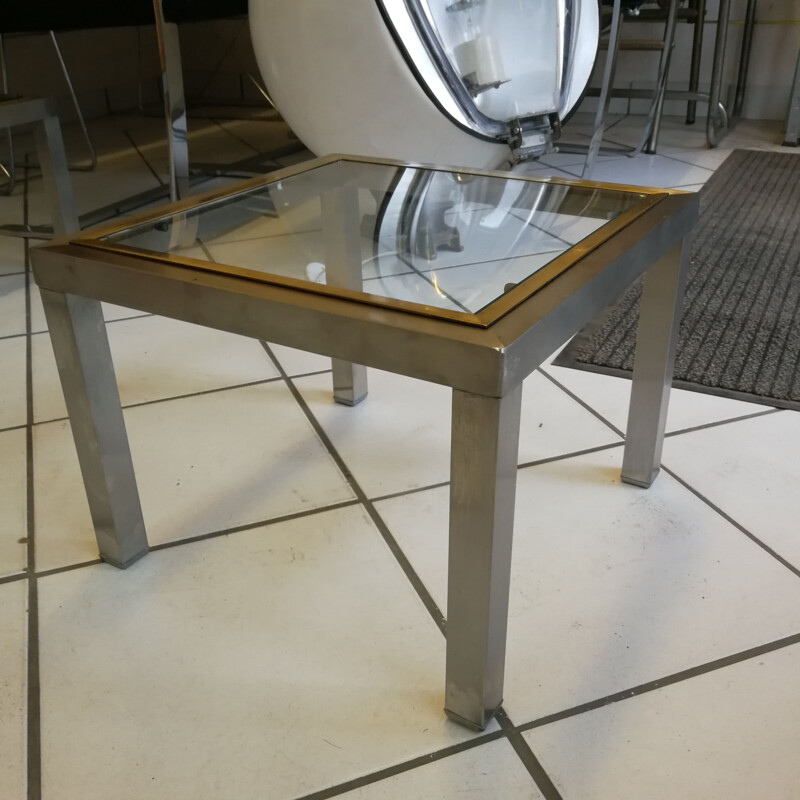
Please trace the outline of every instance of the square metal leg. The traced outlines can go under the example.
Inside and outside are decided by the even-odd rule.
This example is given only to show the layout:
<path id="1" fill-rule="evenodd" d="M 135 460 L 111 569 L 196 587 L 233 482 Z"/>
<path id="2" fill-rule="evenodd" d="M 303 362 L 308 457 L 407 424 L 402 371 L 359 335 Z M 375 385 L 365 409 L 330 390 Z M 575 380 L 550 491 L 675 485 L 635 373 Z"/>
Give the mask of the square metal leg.
<path id="1" fill-rule="evenodd" d="M 322 210 L 326 281 L 329 285 L 360 291 L 363 287 L 359 206 L 357 189 L 353 187 L 343 187 L 325 192 L 322 196 Z M 368 393 L 366 367 L 333 358 L 332 363 L 334 401 L 343 405 L 354 406 L 363 400 Z"/>
<path id="2" fill-rule="evenodd" d="M 483 729 L 502 702 L 521 402 L 522 385 L 503 398 L 489 398 L 454 390 L 452 420 L 449 557 L 448 578 L 446 695 L 445 710 L 449 717 L 472 728 Z"/>
<path id="3" fill-rule="evenodd" d="M 688 247 L 679 243 L 646 272 L 641 302 L 622 475 L 623 482 L 645 487 L 650 486 L 659 471 L 681 314 L 687 270 Z"/>
<path id="4" fill-rule="evenodd" d="M 116 566 L 124 568 L 146 553 L 148 546 L 142 513 L 106 330 L 99 301 L 42 289 L 41 294 L 63 389 L 101 558 Z"/>

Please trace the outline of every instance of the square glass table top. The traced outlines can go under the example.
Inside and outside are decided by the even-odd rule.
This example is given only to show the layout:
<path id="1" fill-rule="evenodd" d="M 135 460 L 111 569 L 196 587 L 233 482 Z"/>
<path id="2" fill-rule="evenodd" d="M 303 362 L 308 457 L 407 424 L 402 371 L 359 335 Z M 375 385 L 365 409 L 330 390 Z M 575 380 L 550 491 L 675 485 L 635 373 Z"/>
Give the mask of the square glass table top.
<path id="1" fill-rule="evenodd" d="M 670 192 L 524 176 L 415 166 L 342 156 L 320 159 L 243 184 L 157 212 L 79 239 L 77 243 L 218 273 L 222 273 L 451 320 L 485 326 L 521 302 L 644 213 Z"/>

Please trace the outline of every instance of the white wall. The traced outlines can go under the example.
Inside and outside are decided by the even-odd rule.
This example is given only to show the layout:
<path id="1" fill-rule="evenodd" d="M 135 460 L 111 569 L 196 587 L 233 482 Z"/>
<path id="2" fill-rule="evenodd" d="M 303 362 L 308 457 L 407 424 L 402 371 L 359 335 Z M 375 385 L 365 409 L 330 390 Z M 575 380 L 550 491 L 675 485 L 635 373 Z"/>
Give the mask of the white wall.
<path id="1" fill-rule="evenodd" d="M 800 45 L 800 0 L 759 0 L 757 10 L 743 116 L 754 119 L 785 119 L 790 92 Z M 619 58 L 615 86 L 652 89 L 660 53 L 621 52 Z M 669 79 L 669 88 L 684 89 L 688 87 L 693 25 L 682 23 L 677 26 L 675 49 L 673 53 Z M 724 85 L 735 86 L 747 0 L 732 0 Z M 717 25 L 718 0 L 708 0 L 703 42 L 700 78 L 700 90 L 709 89 Z M 634 38 L 660 38 L 663 34 L 663 24 L 647 23 L 625 23 L 622 35 Z M 647 101 L 633 101 L 613 100 L 612 110 L 623 112 L 628 110 L 645 112 L 648 106 Z M 685 104 L 674 101 L 666 104 L 665 114 L 685 114 Z M 698 108 L 698 116 L 707 114 L 707 105 L 701 104 Z M 583 108 L 588 111 L 595 106 L 588 100 Z M 599 86 L 599 70 L 592 82 Z"/>
<path id="2" fill-rule="evenodd" d="M 137 106 L 141 94 L 146 103 L 158 103 L 159 73 L 154 27 L 127 28 L 65 33 L 58 36 L 82 106 L 90 117 Z M 181 39 L 187 96 L 196 97 L 203 91 L 205 99 L 260 100 L 245 73 L 258 74 L 245 20 L 181 25 Z M 747 118 L 784 119 L 800 44 L 800 0 L 759 0 L 744 113 Z M 46 35 L 8 37 L 5 43 L 12 91 L 30 95 L 56 95 L 61 101 L 63 119 L 69 120 L 73 116 L 66 98 L 66 88 Z M 657 53 L 621 53 L 616 85 L 650 88 L 657 65 Z M 683 24 L 679 26 L 670 79 L 671 88 L 683 88 L 687 86 L 692 26 Z M 734 83 L 746 0 L 734 0 L 728 48 L 727 83 Z M 700 88 L 708 88 L 716 27 L 718 0 L 708 0 Z M 661 25 L 627 24 L 631 36 L 660 35 Z M 685 103 L 669 103 L 665 113 L 684 114 Z M 615 101 L 615 109 L 628 110 L 627 101 Z M 630 104 L 633 111 L 643 110 L 647 105 L 642 102 Z M 706 106 L 700 105 L 697 113 L 705 116 Z"/>

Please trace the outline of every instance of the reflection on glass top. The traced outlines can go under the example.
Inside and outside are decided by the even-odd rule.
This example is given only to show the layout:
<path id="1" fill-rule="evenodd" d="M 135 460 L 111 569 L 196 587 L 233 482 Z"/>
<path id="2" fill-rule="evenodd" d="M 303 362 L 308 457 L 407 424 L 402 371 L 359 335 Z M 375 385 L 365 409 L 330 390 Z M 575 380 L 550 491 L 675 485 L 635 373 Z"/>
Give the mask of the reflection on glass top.
<path id="1" fill-rule="evenodd" d="M 615 218 L 638 205 L 646 195 L 607 189 L 536 182 L 513 177 L 486 176 L 391 165 L 341 161 L 324 165 L 104 237 L 107 242 L 340 289 L 350 289 L 393 300 L 401 300 L 456 312 L 477 313 Z"/>

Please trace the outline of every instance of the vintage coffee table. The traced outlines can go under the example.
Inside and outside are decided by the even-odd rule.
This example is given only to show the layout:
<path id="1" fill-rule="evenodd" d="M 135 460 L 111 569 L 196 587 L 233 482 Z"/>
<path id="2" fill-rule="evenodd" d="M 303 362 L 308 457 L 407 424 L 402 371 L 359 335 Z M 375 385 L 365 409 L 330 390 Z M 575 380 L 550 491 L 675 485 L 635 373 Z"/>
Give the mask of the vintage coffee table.
<path id="1" fill-rule="evenodd" d="M 367 394 L 366 367 L 375 367 L 449 386 L 453 389 L 447 618 L 446 712 L 454 719 L 479 729 L 487 725 L 502 699 L 522 380 L 645 271 L 622 480 L 647 488 L 659 470 L 685 270 L 683 244 L 696 218 L 698 202 L 694 194 L 484 172 L 433 168 L 338 155 L 318 160 L 48 244 L 33 251 L 33 270 L 41 292 L 102 559 L 123 568 L 147 552 L 148 545 L 100 300 L 330 356 L 333 360 L 333 393 L 337 402 L 354 405 Z"/>

